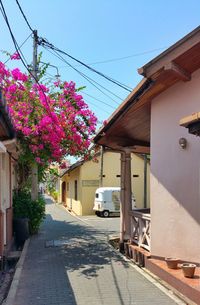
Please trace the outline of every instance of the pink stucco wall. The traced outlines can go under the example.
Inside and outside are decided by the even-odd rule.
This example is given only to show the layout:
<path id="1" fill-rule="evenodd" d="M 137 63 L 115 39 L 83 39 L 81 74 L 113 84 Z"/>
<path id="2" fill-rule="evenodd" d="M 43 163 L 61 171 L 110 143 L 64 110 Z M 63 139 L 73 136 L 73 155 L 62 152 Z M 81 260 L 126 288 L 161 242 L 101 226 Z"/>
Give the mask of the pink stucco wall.
<path id="1" fill-rule="evenodd" d="M 165 257 L 169 256 L 200 263 L 200 138 L 194 136 L 189 134 L 187 129 L 179 126 L 179 120 L 184 117 L 200 110 L 200 69 L 192 75 L 192 80 L 188 82 L 180 82 L 160 95 L 152 101 L 151 116 L 151 215 L 152 219 L 151 224 L 151 254 Z M 188 145 L 184 151 L 179 145 L 179 138 L 186 137 Z"/>

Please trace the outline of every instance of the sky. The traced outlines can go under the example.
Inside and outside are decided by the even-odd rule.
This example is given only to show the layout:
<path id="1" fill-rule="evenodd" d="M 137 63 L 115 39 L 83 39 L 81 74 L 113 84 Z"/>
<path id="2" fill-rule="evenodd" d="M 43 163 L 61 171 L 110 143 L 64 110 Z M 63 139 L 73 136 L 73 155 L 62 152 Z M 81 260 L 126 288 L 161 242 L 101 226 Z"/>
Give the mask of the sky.
<path id="1" fill-rule="evenodd" d="M 122 0 L 76 0 L 72 1 L 62 0 L 18 0 L 32 28 L 37 30 L 39 36 L 45 38 L 52 44 L 101 72 L 125 84 L 133 89 L 142 78 L 137 72 L 138 68 L 142 66 L 198 26 L 200 22 L 200 0 L 170 0 L 166 1 L 156 0 Z M 84 99 L 97 116 L 100 123 L 108 118 L 129 93 L 129 92 L 119 87 L 97 75 L 65 56 L 64 57 L 69 63 L 96 83 L 93 85 L 62 61 L 45 49 L 40 46 L 38 52 L 42 51 L 42 61 L 47 62 L 57 67 L 62 80 L 74 81 L 78 87 L 87 86 L 83 91 Z M 2 0 L 14 35 L 19 45 L 28 37 L 31 33 L 18 8 L 16 0 Z M 0 12 L 0 50 L 4 50 L 14 54 L 14 47 L 3 17 Z M 28 63 L 32 62 L 32 41 L 31 36 L 21 48 Z M 48 67 L 47 78 L 56 76 L 57 70 L 53 67 Z M 8 67 L 20 66 L 24 70 L 23 66 L 18 62 L 7 62 Z M 0 61 L 6 61 L 5 55 L 0 52 Z"/>

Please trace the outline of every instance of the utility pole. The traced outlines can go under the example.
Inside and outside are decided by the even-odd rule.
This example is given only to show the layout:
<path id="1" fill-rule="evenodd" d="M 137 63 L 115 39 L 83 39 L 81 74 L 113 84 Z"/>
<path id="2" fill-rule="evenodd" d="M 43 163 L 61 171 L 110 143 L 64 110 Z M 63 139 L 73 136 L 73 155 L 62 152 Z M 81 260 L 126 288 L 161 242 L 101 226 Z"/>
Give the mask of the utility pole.
<path id="1" fill-rule="evenodd" d="M 31 173 L 32 178 L 31 181 L 31 199 L 33 200 L 37 200 L 38 198 L 38 166 L 36 162 L 34 162 L 32 166 Z M 33 82 L 37 83 L 37 74 L 38 70 L 37 59 L 37 55 L 38 39 L 37 30 L 34 30 L 33 33 L 33 67 L 32 72 L 34 79 L 33 77 Z"/>

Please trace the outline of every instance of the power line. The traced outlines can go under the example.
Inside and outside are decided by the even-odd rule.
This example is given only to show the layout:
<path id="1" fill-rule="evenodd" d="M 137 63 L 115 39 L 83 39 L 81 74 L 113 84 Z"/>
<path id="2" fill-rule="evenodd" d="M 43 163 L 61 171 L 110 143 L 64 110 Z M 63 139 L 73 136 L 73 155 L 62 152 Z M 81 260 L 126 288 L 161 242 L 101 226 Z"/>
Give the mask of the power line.
<path id="1" fill-rule="evenodd" d="M 6 23 L 8 28 L 14 45 L 17 53 L 19 51 L 20 59 L 22 62 L 22 63 L 26 69 L 36 82 L 40 88 L 43 93 L 46 103 L 47 104 L 49 109 L 47 109 L 47 110 L 52 118 L 52 121 L 54 125 L 54 120 L 51 113 L 49 104 L 45 93 L 42 87 L 35 76 L 29 68 L 25 58 L 21 50 L 20 49 L 18 44 L 15 38 L 9 23 L 8 18 L 6 14 L 5 9 L 3 5 L 2 0 L 0 0 L 0 5 L 1 5 L 0 9 L 4 19 Z"/>
<path id="2" fill-rule="evenodd" d="M 0 0 L 0 6 L 1 4 L 0 10 L 6 23 L 8 28 L 14 45 L 17 52 L 19 51 L 20 57 L 21 60 L 23 64 L 27 70 L 39 86 L 41 90 L 42 91 L 45 98 L 45 100 L 48 106 L 49 106 L 49 104 L 46 96 L 44 91 L 42 87 L 39 83 L 37 78 L 28 67 L 26 60 L 15 38 L 11 28 L 6 14 L 5 9 L 3 5 L 2 0 Z M 54 124 L 54 120 L 53 120 L 52 120 L 53 126 Z M 50 111 L 50 113 L 51 117 L 52 115 Z M 49 109 L 48 109 L 49 111 L 51 110 Z M 52 119 L 54 118 L 52 117 Z M 34 34 L 34 31 L 33 32 Z"/>
<path id="3" fill-rule="evenodd" d="M 163 48 L 159 48 L 143 52 L 130 55 L 127 56 L 114 58 L 106 60 L 93 62 L 87 64 L 90 65 L 94 65 L 107 63 L 112 62 L 118 61 L 130 58 L 139 56 L 152 53 L 157 51 L 165 49 L 167 47 L 161 47 Z M 82 65 L 78 65 L 76 66 L 80 66 Z"/>
<path id="4" fill-rule="evenodd" d="M 58 58 L 62 61 L 64 62 L 79 74 L 85 79 L 99 91 L 103 94 L 109 98 L 118 105 L 120 104 L 118 103 L 111 97 L 98 87 L 104 88 L 103 89 L 122 101 L 123 99 L 119 97 L 119 96 L 115 94 L 111 91 L 100 84 L 82 72 L 77 69 L 67 61 L 59 54 L 55 51 L 54 52 L 54 53 L 47 48 L 48 47 L 43 46 L 46 50 Z"/>
<path id="5" fill-rule="evenodd" d="M 6 14 L 5 9 L 3 5 L 2 0 L 0 0 L 1 9 L 0 7 L 0 9 L 7 26 L 9 31 L 14 45 L 17 53 L 18 51 L 20 55 L 20 58 L 22 62 L 25 67 L 29 72 L 31 75 L 31 72 L 27 66 L 28 65 L 24 56 L 16 40 L 12 31 Z"/>
<path id="6" fill-rule="evenodd" d="M 45 39 L 41 38 L 41 44 L 47 44 L 45 45 L 54 50 L 58 52 L 66 55 L 77 62 L 84 66 L 95 73 L 96 73 L 109 81 L 117 85 L 127 91 L 130 92 L 132 91 L 132 88 L 110 77 L 92 68 L 86 64 L 72 56 L 66 52 L 63 51 L 56 47 L 52 44 L 51 44 Z M 26 16 L 22 9 L 21 5 L 20 5 L 18 0 L 16 0 L 16 2 L 22 15 L 30 30 L 33 32 L 33 29 L 28 21 Z"/>
<path id="7" fill-rule="evenodd" d="M 58 52 L 66 55 L 80 64 L 84 66 L 95 73 L 103 77 L 109 81 L 117 85 L 127 91 L 131 92 L 132 90 L 132 88 L 104 74 L 103 73 L 96 70 L 92 68 L 86 64 L 72 56 L 66 52 L 63 51 L 49 43 L 48 42 L 47 40 L 42 38 L 40 42 L 46 44 L 49 48 L 53 49 Z M 26 23 L 31 31 L 33 32 L 33 29 L 28 21 L 26 16 L 22 9 L 22 8 L 18 0 L 16 0 L 16 2 L 21 13 Z"/>
<path id="8" fill-rule="evenodd" d="M 47 41 L 46 39 L 42 38 L 40 43 L 43 45 L 45 45 L 49 48 L 53 50 L 63 54 L 82 65 L 91 71 L 97 74 L 111 82 L 129 92 L 133 91 L 132 90 L 132 88 L 106 75 L 101 72 L 100 72 L 93 68 L 81 61 L 64 51 L 56 47 L 52 44 Z"/>
<path id="9" fill-rule="evenodd" d="M 21 6 L 18 1 L 19 0 L 16 0 L 16 2 L 21 13 L 24 19 L 28 26 L 31 31 L 32 33 L 33 31 L 33 29 L 27 19 L 27 18 L 24 13 Z"/>
<path id="10" fill-rule="evenodd" d="M 99 99 L 89 94 L 84 91 L 83 91 L 80 93 L 88 96 L 95 100 L 96 100 L 105 105 L 115 110 L 115 109 L 116 108 L 111 105 L 107 103 L 106 102 Z M 49 76 L 50 80 L 51 78 L 52 80 L 56 78 L 56 76 L 54 76 L 51 74 L 46 72 L 45 75 Z M 98 107 L 98 108 L 108 113 L 109 115 L 110 113 L 99 107 L 97 106 L 99 105 L 93 104 L 95 103 L 90 102 L 91 104 Z M 84 99 L 85 101 L 85 98 Z"/>
<path id="11" fill-rule="evenodd" d="M 19 46 L 13 34 L 6 14 L 5 9 L 1 0 L 0 1 L 1 7 L 1 11 L 3 16 L 5 20 L 11 35 L 14 45 L 16 49 L 16 51 L 20 52 L 20 58 L 23 64 L 28 71 L 33 77 L 36 81 L 38 84 L 38 81 L 34 75 L 32 73 L 28 67 L 28 65 L 24 56 Z M 18 1 L 19 0 L 16 0 L 16 1 L 21 12 L 27 24 L 32 32 L 34 32 L 29 23 Z M 115 109 L 115 108 L 105 102 L 98 100 L 99 101 L 112 108 Z M 30 34 L 27 39 L 24 41 L 22 45 L 27 41 L 30 36 Z M 72 67 L 69 63 L 65 61 L 66 63 Z M 85 74 L 81 72 L 80 72 L 83 76 Z M 64 60 L 61 56 L 58 57 L 62 58 Z M 88 79 L 87 75 L 86 78 L 87 79 Z M 56 50 L 55 53 L 57 53 Z M 45 97 L 46 99 L 46 96 Z"/>
<path id="12" fill-rule="evenodd" d="M 99 102 L 104 104 L 108 106 L 113 109 L 115 109 L 115 107 L 114 107 L 99 99 L 94 97 L 94 96 L 91 95 L 83 91 L 82 93 L 96 100 L 96 101 L 100 101 Z"/>
<path id="13" fill-rule="evenodd" d="M 110 115 L 110 112 L 106 111 L 108 110 L 103 109 L 99 106 L 92 102 L 87 100 L 84 98 L 84 99 L 88 105 L 89 104 L 90 104 L 97 108 Z"/>
<path id="14" fill-rule="evenodd" d="M 19 47 L 19 49 L 21 49 L 23 45 L 27 42 L 30 37 L 31 37 L 32 33 L 23 41 L 23 42 Z M 5 64 L 12 58 L 8 58 L 4 63 Z"/>
<path id="15" fill-rule="evenodd" d="M 115 110 L 115 106 L 114 108 L 113 106 L 109 104 L 104 101 L 101 100 L 89 94 L 84 91 L 82 91 L 81 94 L 87 95 L 87 96 L 92 98 L 92 99 L 96 100 L 105 105 Z M 54 78 L 55 80 L 56 76 L 54 76 L 51 74 L 46 72 L 45 75 L 49 76 L 49 78 L 53 80 Z M 107 111 L 106 111 L 97 105 L 91 102 L 88 102 L 100 109 L 108 113 L 109 114 L 111 114 Z M 86 101 L 85 97 L 84 100 Z"/>

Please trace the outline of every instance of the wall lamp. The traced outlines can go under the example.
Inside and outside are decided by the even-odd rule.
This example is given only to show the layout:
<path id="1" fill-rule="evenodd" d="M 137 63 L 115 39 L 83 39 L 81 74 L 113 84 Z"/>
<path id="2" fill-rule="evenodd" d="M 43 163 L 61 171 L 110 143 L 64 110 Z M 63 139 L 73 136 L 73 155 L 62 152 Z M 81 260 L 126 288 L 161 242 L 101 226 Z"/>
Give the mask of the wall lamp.
<path id="1" fill-rule="evenodd" d="M 187 145 L 187 141 L 186 138 L 180 138 L 179 141 L 179 145 L 180 145 L 182 149 L 186 149 Z"/>

